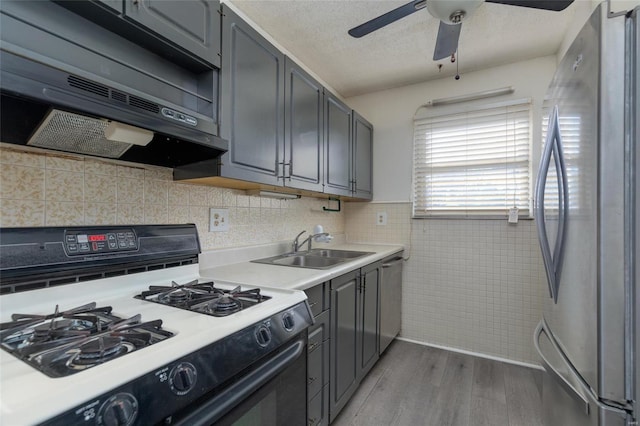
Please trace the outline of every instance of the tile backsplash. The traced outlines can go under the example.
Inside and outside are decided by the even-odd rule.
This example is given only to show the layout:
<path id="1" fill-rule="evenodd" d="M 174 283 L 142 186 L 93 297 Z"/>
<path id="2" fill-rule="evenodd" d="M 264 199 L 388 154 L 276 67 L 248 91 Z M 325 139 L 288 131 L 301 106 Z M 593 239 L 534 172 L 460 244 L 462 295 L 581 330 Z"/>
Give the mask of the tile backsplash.
<path id="1" fill-rule="evenodd" d="M 305 197 L 295 200 L 281 200 L 247 195 L 245 191 L 173 182 L 171 168 L 129 166 L 78 156 L 28 152 L 0 147 L 0 226 L 54 226 L 164 223 L 196 223 L 203 249 L 209 249 L 259 244 L 292 239 L 302 230 L 312 231 L 314 225 L 321 223 L 326 231 L 336 234 L 344 234 L 344 212 L 323 212 L 322 207 L 328 205 L 326 200 Z M 228 232 L 209 232 L 209 208 L 229 208 L 230 227 Z"/>
<path id="2" fill-rule="evenodd" d="M 367 204 L 348 204 L 346 210 L 346 232 L 348 241 L 367 242 L 400 243 L 406 246 L 405 257 L 410 256 L 405 264 L 403 290 L 402 337 L 416 341 L 459 349 L 537 365 L 538 359 L 533 344 L 533 332 L 542 315 L 542 306 L 547 295 L 546 282 L 534 221 L 521 221 L 515 225 L 510 225 L 504 220 L 443 220 L 439 219 L 411 220 L 411 203 L 371 203 Z M 377 212 L 387 212 L 387 225 L 376 225 Z"/>

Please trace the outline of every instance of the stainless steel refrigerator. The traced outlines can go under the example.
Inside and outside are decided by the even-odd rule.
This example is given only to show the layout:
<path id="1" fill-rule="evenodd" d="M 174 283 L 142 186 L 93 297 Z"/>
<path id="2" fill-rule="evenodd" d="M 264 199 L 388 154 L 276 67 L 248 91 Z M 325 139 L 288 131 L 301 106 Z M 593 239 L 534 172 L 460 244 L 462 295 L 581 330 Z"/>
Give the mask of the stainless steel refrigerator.
<path id="1" fill-rule="evenodd" d="M 640 92 L 638 87 L 640 32 L 638 10 L 615 16 L 609 12 L 607 3 L 603 3 L 594 12 L 566 53 L 552 81 L 544 101 L 544 142 L 534 201 L 534 211 L 547 277 L 549 297 L 543 308 L 543 318 L 535 331 L 534 342 L 545 370 L 542 392 L 544 422 L 547 426 L 638 425 L 640 418 L 639 398 L 640 310 L 638 283 L 640 279 L 640 196 L 637 189 L 640 176 L 640 155 L 638 122 Z"/>

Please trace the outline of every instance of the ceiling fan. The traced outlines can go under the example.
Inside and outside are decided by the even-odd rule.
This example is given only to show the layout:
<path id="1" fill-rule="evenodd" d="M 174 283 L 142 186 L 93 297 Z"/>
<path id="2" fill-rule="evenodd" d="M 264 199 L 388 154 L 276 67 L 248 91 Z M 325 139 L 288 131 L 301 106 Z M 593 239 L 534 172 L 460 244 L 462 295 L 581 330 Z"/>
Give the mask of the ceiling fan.
<path id="1" fill-rule="evenodd" d="M 561 11 L 568 7 L 575 0 L 415 0 L 353 28 L 348 31 L 351 36 L 359 38 L 420 10 L 426 8 L 430 14 L 441 21 L 439 27 L 433 59 L 435 61 L 451 56 L 457 52 L 462 21 L 470 17 L 473 12 L 484 2 L 494 3 L 554 11 Z"/>

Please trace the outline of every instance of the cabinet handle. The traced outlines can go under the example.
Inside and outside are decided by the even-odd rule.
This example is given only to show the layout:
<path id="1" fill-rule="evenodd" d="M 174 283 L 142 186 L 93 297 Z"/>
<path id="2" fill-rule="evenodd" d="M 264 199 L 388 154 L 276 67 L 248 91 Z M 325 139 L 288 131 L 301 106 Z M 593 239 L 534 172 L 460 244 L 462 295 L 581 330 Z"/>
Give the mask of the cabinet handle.
<path id="1" fill-rule="evenodd" d="M 311 343 L 313 344 L 309 345 L 308 350 L 309 352 L 316 348 L 318 345 L 319 347 L 319 343 Z"/>
<path id="2" fill-rule="evenodd" d="M 315 377 L 309 377 L 308 380 L 308 385 L 310 385 L 314 383 L 316 379 Z"/>
<path id="3" fill-rule="evenodd" d="M 316 422 L 316 418 L 310 418 L 312 419 L 308 419 L 308 424 L 309 426 L 313 426 Z"/>
<path id="4" fill-rule="evenodd" d="M 309 306 L 311 308 L 319 303 L 317 302 L 313 302 L 315 303 L 310 303 Z"/>

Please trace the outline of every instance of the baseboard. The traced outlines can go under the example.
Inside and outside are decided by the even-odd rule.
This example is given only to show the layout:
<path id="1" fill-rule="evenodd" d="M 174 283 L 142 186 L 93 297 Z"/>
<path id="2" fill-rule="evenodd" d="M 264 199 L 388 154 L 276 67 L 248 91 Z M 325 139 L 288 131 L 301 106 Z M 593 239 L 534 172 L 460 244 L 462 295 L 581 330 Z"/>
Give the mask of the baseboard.
<path id="1" fill-rule="evenodd" d="M 415 340 L 402 337 L 396 337 L 397 340 L 399 340 L 426 346 L 469 355 L 493 360 L 497 361 L 516 365 L 535 369 L 540 370 L 544 370 L 540 365 L 527 363 L 510 359 L 495 356 L 456 348 L 440 345 L 433 344 Z"/>

